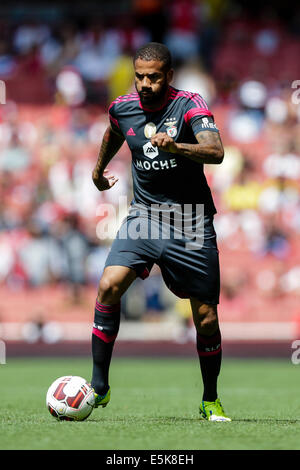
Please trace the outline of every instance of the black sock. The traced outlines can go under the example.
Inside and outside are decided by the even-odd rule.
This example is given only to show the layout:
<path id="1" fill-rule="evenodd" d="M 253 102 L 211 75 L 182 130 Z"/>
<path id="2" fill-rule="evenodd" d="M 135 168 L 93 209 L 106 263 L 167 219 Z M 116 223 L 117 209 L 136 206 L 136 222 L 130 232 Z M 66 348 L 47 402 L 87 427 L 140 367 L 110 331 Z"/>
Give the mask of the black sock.
<path id="1" fill-rule="evenodd" d="M 91 383 L 97 394 L 101 395 L 105 395 L 109 388 L 109 369 L 113 350 L 119 327 L 120 319 L 120 303 L 113 305 L 104 305 L 96 302 L 95 315 L 95 320 L 92 337 L 92 346 L 93 368 L 92 379 Z"/>
<path id="2" fill-rule="evenodd" d="M 115 342 L 106 343 L 95 335 L 93 333 L 92 338 L 92 349 L 93 361 L 92 386 L 97 394 L 101 395 L 105 395 L 109 388 L 109 370 L 113 349 Z"/>
<path id="3" fill-rule="evenodd" d="M 221 366 L 222 357 L 221 338 L 220 330 L 218 328 L 217 332 L 210 336 L 206 336 L 197 334 L 197 348 L 202 376 L 203 384 L 204 387 L 202 400 L 206 401 L 214 401 L 218 398 L 217 389 L 217 381 Z"/>

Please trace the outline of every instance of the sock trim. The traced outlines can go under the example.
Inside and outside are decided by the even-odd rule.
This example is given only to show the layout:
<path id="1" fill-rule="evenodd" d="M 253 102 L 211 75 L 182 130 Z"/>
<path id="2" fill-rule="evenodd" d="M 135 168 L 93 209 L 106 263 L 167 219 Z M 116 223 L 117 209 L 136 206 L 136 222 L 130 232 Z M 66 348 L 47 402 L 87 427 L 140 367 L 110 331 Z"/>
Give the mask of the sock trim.
<path id="1" fill-rule="evenodd" d="M 213 335 L 209 336 L 201 335 L 202 334 L 197 334 L 197 351 L 199 356 L 210 356 L 215 355 L 220 353 L 222 349 L 221 340 L 221 334 L 219 328 L 218 329 Z"/>
<path id="2" fill-rule="evenodd" d="M 110 313 L 110 312 L 113 313 L 118 312 L 120 309 L 120 302 L 116 303 L 118 304 L 108 305 L 103 304 L 99 303 L 96 299 L 96 303 L 95 307 L 99 312 Z"/>
<path id="3" fill-rule="evenodd" d="M 113 341 L 117 338 L 117 334 L 112 335 L 108 335 L 100 330 L 96 327 L 94 326 L 92 330 L 92 333 L 102 340 L 106 343 L 109 343 Z"/>
<path id="4" fill-rule="evenodd" d="M 222 351 L 222 348 L 220 344 L 220 347 L 218 349 L 210 351 L 204 351 L 197 349 L 198 355 L 203 357 L 204 356 L 210 356 L 218 354 Z"/>

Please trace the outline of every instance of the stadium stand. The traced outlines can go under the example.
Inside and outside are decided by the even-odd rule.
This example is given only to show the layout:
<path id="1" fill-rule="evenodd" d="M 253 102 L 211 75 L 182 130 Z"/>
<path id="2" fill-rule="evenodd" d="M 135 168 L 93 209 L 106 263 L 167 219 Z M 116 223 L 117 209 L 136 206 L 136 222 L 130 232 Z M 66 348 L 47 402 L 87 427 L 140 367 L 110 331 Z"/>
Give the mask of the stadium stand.
<path id="1" fill-rule="evenodd" d="M 186 9 L 186 0 L 166 2 L 133 2 L 117 23 L 110 14 L 67 19 L 64 12 L 57 12 L 59 21 L 47 22 L 36 15 L 34 19 L 16 20 L 13 6 L 4 20 L 0 40 L 0 79 L 5 82 L 7 103 L 0 106 L 0 332 L 5 339 L 35 338 L 34 333 L 50 322 L 48 338 L 60 339 L 63 334 L 55 325 L 73 323 L 73 337 L 88 340 L 89 330 L 80 327 L 90 322 L 96 289 L 111 240 L 99 239 L 103 204 L 112 204 L 122 217 L 126 203 L 130 201 L 129 150 L 125 144 L 110 166 L 120 179 L 118 184 L 108 192 L 100 194 L 92 184 L 91 173 L 107 121 L 106 111 L 111 100 L 133 88 L 131 54 L 136 47 L 149 40 L 165 40 L 175 57 L 176 72 L 174 85 L 201 93 L 209 103 L 222 136 L 225 148 L 225 162 L 218 167 L 206 166 L 206 173 L 218 210 L 215 220 L 219 243 L 222 273 L 220 317 L 224 324 L 245 324 L 260 321 L 268 338 L 268 324 L 277 339 L 290 339 L 300 333 L 300 253 L 299 244 L 300 222 L 300 111 L 297 87 L 292 88 L 293 81 L 300 79 L 300 46 L 299 9 L 287 20 L 266 6 L 257 17 L 236 2 L 222 2 L 222 9 L 213 1 L 193 2 L 192 15 L 181 15 Z M 152 324 L 153 336 L 158 335 L 154 325 L 170 321 L 174 312 L 187 341 L 190 321 L 184 304 L 165 289 L 158 270 L 154 270 L 148 281 L 133 287 L 124 298 L 123 313 L 124 321 Z M 150 14 L 167 27 L 162 38 L 155 32 L 149 19 Z M 121 207 L 117 202 L 124 194 L 128 198 Z"/>

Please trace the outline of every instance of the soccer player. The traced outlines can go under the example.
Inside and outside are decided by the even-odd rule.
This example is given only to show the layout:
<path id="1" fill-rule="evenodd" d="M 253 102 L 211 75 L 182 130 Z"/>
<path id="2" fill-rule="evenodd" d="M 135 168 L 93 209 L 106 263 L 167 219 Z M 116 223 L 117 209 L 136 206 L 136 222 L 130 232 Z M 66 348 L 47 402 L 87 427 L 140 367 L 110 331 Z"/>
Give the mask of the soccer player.
<path id="1" fill-rule="evenodd" d="M 100 191 L 108 190 L 119 181 L 106 167 L 126 140 L 132 154 L 132 173 L 134 198 L 130 207 L 128 216 L 123 222 L 111 247 L 100 282 L 95 308 L 92 342 L 93 368 L 92 383 L 96 397 L 96 406 L 106 406 L 110 400 L 109 370 L 114 344 L 118 333 L 120 321 L 120 299 L 137 276 L 143 279 L 147 277 L 154 263 L 160 266 L 164 282 L 178 297 L 189 298 L 196 331 L 197 347 L 203 384 L 203 394 L 200 406 L 200 418 L 212 421 L 232 421 L 226 415 L 217 394 L 217 381 L 221 365 L 222 352 L 217 310 L 219 299 L 220 281 L 218 251 L 213 221 L 216 210 L 203 170 L 203 164 L 221 164 L 224 154 L 221 139 L 212 114 L 200 94 L 175 89 L 171 84 L 173 73 L 170 51 L 163 44 L 151 42 L 141 47 L 134 56 L 135 81 L 136 92 L 119 97 L 110 105 L 109 112 L 110 124 L 105 131 L 97 162 L 93 172 L 93 182 Z M 137 237 L 137 226 L 141 231 Z"/>

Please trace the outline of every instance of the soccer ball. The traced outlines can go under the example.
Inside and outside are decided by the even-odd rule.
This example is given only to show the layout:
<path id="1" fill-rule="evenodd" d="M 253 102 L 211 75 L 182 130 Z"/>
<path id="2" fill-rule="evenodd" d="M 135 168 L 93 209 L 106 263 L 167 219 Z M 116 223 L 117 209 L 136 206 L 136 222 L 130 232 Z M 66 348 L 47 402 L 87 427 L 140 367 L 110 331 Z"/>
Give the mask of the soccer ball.
<path id="1" fill-rule="evenodd" d="M 91 386 L 84 378 L 77 376 L 64 376 L 55 380 L 49 388 L 46 397 L 46 404 L 50 414 L 58 420 L 77 421 L 83 421 L 90 415 L 93 410 L 95 402 L 95 397 L 94 392 Z"/>

